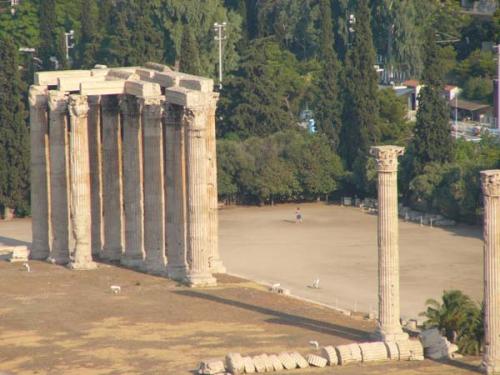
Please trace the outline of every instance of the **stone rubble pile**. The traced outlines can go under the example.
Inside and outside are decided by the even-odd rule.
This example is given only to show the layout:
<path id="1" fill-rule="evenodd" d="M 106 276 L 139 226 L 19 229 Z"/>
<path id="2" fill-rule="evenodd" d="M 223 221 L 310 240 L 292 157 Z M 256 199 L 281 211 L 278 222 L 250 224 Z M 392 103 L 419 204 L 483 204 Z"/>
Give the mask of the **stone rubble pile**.
<path id="1" fill-rule="evenodd" d="M 335 346 L 326 346 L 321 348 L 318 354 L 309 354 L 305 357 L 297 352 L 282 352 L 278 354 L 261 354 L 252 357 L 248 356 L 244 357 L 238 353 L 231 353 L 227 354 L 224 361 L 218 359 L 202 361 L 199 367 L 198 374 L 203 375 L 243 374 L 271 372 L 286 370 L 301 369 L 312 367 L 322 368 L 328 366 L 344 365 L 354 363 L 394 360 L 408 361 L 423 360 L 424 349 L 420 340 L 405 340 L 397 342 L 377 342 L 357 343 Z"/>
<path id="2" fill-rule="evenodd" d="M 432 328 L 421 332 L 421 337 L 424 350 L 425 356 L 432 359 L 453 358 L 455 353 L 458 351 L 458 346 L 449 342 L 446 337 L 442 336 L 437 328 Z"/>

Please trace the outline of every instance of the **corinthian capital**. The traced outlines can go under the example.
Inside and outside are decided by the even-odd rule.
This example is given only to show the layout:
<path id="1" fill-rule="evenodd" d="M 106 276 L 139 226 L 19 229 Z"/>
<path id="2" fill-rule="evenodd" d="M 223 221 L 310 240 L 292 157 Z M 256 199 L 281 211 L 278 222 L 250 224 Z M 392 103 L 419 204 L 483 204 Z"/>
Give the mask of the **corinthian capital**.
<path id="1" fill-rule="evenodd" d="M 124 95 L 120 97 L 120 107 L 122 112 L 124 116 L 133 117 L 139 117 L 140 113 L 140 107 L 138 99 L 136 97 L 129 95 Z"/>
<path id="2" fill-rule="evenodd" d="M 87 115 L 88 113 L 89 107 L 87 99 L 87 96 L 74 94 L 69 96 L 69 101 L 70 115 L 73 117 L 83 117 Z"/>
<path id="3" fill-rule="evenodd" d="M 29 102 L 30 106 L 35 107 L 46 108 L 48 104 L 48 101 L 47 90 L 44 86 L 32 85 L 29 90 Z"/>
<path id="4" fill-rule="evenodd" d="M 140 103 L 143 115 L 147 118 L 153 119 L 157 119 L 161 118 L 162 114 L 162 101 L 163 97 L 159 96 L 155 96 L 153 97 L 148 97 L 140 99 Z"/>
<path id="5" fill-rule="evenodd" d="M 64 92 L 52 90 L 49 93 L 48 101 L 49 107 L 51 112 L 57 112 L 62 113 L 67 111 L 68 103 L 68 97 Z"/>
<path id="6" fill-rule="evenodd" d="M 370 154 L 374 156 L 376 160 L 377 164 L 377 170 L 380 172 L 396 172 L 398 167 L 398 157 L 404 154 L 404 147 L 395 146 L 389 145 L 384 146 L 374 146 L 370 148 Z"/>
<path id="7" fill-rule="evenodd" d="M 482 185 L 482 189 L 485 196 L 496 197 L 500 196 L 500 170 L 486 170 L 480 172 Z"/>

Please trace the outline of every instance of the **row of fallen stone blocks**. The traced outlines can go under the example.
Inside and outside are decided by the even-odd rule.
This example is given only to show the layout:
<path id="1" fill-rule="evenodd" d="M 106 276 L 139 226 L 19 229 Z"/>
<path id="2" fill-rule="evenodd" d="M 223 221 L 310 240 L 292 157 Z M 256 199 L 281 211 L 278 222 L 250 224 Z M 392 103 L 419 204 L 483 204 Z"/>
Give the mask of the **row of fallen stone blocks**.
<path id="1" fill-rule="evenodd" d="M 279 354 L 263 354 L 251 357 L 242 355 L 238 353 L 229 353 L 224 360 L 213 360 L 200 362 L 199 374 L 207 375 L 255 373 L 273 372 L 285 370 L 300 369 L 310 367 L 319 367 L 343 365 L 354 363 L 394 360 L 406 361 L 411 360 L 423 360 L 423 348 L 420 340 L 406 340 L 400 342 L 390 343 L 378 342 L 356 343 L 336 346 L 326 346 L 321 349 L 320 354 L 309 354 L 304 358 L 299 352 L 283 352 Z"/>

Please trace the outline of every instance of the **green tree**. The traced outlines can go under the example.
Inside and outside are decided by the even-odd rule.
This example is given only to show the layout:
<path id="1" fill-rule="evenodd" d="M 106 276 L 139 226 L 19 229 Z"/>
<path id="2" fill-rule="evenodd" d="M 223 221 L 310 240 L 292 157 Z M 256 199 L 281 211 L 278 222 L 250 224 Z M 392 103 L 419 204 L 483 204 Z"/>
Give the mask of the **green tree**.
<path id="1" fill-rule="evenodd" d="M 80 40 L 78 45 L 79 55 L 79 65 L 84 68 L 92 68 L 96 63 L 97 55 L 99 51 L 100 36 L 98 22 L 99 12 L 95 0 L 83 0 L 80 16 L 81 16 L 80 22 L 81 26 L 80 33 Z"/>
<path id="2" fill-rule="evenodd" d="M 450 161 L 453 155 L 453 146 L 449 118 L 449 112 L 447 104 L 441 94 L 443 90 L 443 67 L 439 63 L 439 53 L 435 38 L 435 34 L 431 30 L 428 34 L 426 42 L 426 51 L 425 68 L 423 77 L 425 86 L 421 91 L 419 97 L 419 107 L 417 113 L 417 119 L 414 131 L 414 137 L 412 145 L 413 149 L 413 174 L 417 175 L 422 172 L 425 165 L 432 162 L 437 162 L 442 163 Z"/>
<path id="3" fill-rule="evenodd" d="M 378 98 L 380 106 L 380 120 L 379 124 L 380 130 L 380 142 L 386 144 L 393 144 L 405 146 L 409 141 L 412 135 L 412 127 L 410 122 L 406 119 L 407 109 L 407 103 L 404 97 L 398 97 L 392 87 L 378 91 Z"/>
<path id="4" fill-rule="evenodd" d="M 344 84 L 344 106 L 342 122 L 340 151 L 347 168 L 354 169 L 359 173 L 364 174 L 365 166 L 370 146 L 376 144 L 379 139 L 378 118 L 379 107 L 377 97 L 378 86 L 377 81 L 377 75 L 374 68 L 375 56 L 370 25 L 370 15 L 367 0 L 359 0 L 357 8 L 355 30 L 352 46 L 347 55 Z M 363 184 L 358 188 L 363 189 Z"/>
<path id="5" fill-rule="evenodd" d="M 10 11 L 0 12 L 0 36 L 10 36 L 18 47 L 27 47 L 34 48 L 39 45 L 40 25 L 39 20 L 38 7 L 36 3 L 31 1 L 25 1 L 16 6 L 16 12 L 13 16 Z"/>
<path id="6" fill-rule="evenodd" d="M 327 135 L 333 148 L 336 150 L 339 143 L 339 137 L 341 126 L 342 107 L 338 81 L 340 67 L 333 46 L 333 31 L 330 0 L 320 0 L 321 23 L 320 54 L 323 74 L 319 77 L 317 85 L 317 96 L 314 107 L 318 130 Z"/>
<path id="7" fill-rule="evenodd" d="M 252 41 L 243 58 L 239 69 L 234 76 L 228 79 L 222 90 L 219 111 L 222 121 L 218 128 L 219 135 L 226 135 L 230 133 L 235 133 L 244 138 L 254 135 L 259 136 L 265 136 L 295 125 L 303 96 L 306 90 L 308 80 L 306 76 L 302 75 L 301 67 L 292 53 L 280 48 L 279 44 L 268 39 L 257 39 Z"/>
<path id="8" fill-rule="evenodd" d="M 0 40 L 0 85 L 0 204 L 6 209 L 16 209 L 19 213 L 27 211 L 29 204 L 29 135 L 25 120 L 27 116 L 23 101 L 22 94 L 25 90 L 24 84 L 22 83 L 18 67 L 17 47 L 10 38 L 1 35 Z"/>
<path id="9" fill-rule="evenodd" d="M 341 61 L 345 61 L 348 49 L 349 41 L 348 20 L 350 12 L 350 9 L 352 9 L 354 0 L 336 0 L 331 2 L 332 6 L 332 13 L 334 28 L 335 48 L 338 56 Z"/>
<path id="10" fill-rule="evenodd" d="M 58 54 L 57 22 L 56 17 L 56 4 L 55 0 L 47 0 L 45 1 L 41 1 L 39 7 L 39 19 L 44 21 L 40 23 L 40 42 L 39 55 L 43 62 L 44 68 L 49 70 L 53 68 L 53 65 L 49 59 L 53 56 L 57 56 Z"/>
<path id="11" fill-rule="evenodd" d="M 181 45 L 180 54 L 180 59 L 179 66 L 181 71 L 190 74 L 199 75 L 201 70 L 200 64 L 199 53 L 199 47 L 198 47 L 192 31 L 189 25 L 187 23 L 184 27 Z"/>
<path id="12" fill-rule="evenodd" d="M 425 316 L 427 320 L 424 325 L 429 328 L 435 327 L 443 331 L 450 342 L 454 343 L 458 343 L 459 349 L 463 354 L 478 354 L 483 336 L 482 326 L 484 313 L 478 307 L 468 296 L 457 290 L 452 290 L 443 292 L 442 303 L 432 299 L 426 300 L 427 310 L 419 315 Z"/>

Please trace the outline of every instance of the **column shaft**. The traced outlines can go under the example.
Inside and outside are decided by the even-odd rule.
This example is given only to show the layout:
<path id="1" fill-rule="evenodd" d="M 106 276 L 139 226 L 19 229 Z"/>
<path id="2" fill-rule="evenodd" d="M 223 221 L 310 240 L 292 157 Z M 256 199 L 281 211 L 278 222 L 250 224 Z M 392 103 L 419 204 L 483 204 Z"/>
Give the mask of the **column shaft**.
<path id="1" fill-rule="evenodd" d="M 49 91 L 49 105 L 50 109 L 49 118 L 50 163 L 50 211 L 52 235 L 52 241 L 50 254 L 48 260 L 53 263 L 60 264 L 65 264 L 69 262 L 70 242 L 72 242 L 69 215 L 69 176 L 67 120 L 67 106 L 68 98 L 62 92 L 54 91 Z"/>
<path id="2" fill-rule="evenodd" d="M 481 173 L 483 190 L 484 196 L 484 224 L 483 228 L 484 244 L 484 291 L 485 313 L 484 329 L 485 333 L 485 348 L 483 358 L 483 366 L 487 374 L 496 374 L 500 373 L 500 265 L 500 170 L 482 171 Z"/>
<path id="3" fill-rule="evenodd" d="M 31 86 L 29 94 L 30 114 L 31 178 L 31 202 L 32 224 L 32 243 L 30 256 L 32 259 L 43 260 L 48 258 L 50 251 L 50 213 L 49 209 L 50 205 L 49 174 L 49 145 L 47 92 L 45 88 L 40 86 Z"/>
<path id="4" fill-rule="evenodd" d="M 143 236 L 144 229 L 143 224 L 143 188 L 142 167 L 143 161 L 142 156 L 143 152 L 142 147 L 142 130 L 140 114 L 140 105 L 136 97 L 126 95 L 122 98 L 121 103 L 123 122 L 123 182 L 125 229 L 125 250 L 121 260 L 122 263 L 130 267 L 141 267 L 144 259 Z"/>
<path id="5" fill-rule="evenodd" d="M 91 235 L 91 203 L 89 149 L 88 138 L 87 117 L 89 108 L 87 102 L 87 97 L 79 95 L 71 95 L 69 108 L 70 110 L 70 174 L 71 216 L 72 229 L 74 240 L 74 247 L 71 253 L 71 259 L 70 268 L 77 269 L 89 269 L 97 267 L 92 260 Z"/>
<path id="6" fill-rule="evenodd" d="M 207 138 L 207 146 L 208 164 L 207 173 L 209 208 L 208 241 L 209 245 L 209 261 L 211 271 L 215 273 L 225 273 L 226 271 L 219 254 L 218 241 L 218 201 L 217 178 L 217 164 L 216 141 L 216 108 L 217 96 L 212 99 L 208 108 Z"/>
<path id="7" fill-rule="evenodd" d="M 400 322 L 399 272 L 399 241 L 398 230 L 397 157 L 403 153 L 404 148 L 393 146 L 382 146 L 378 147 L 372 147 L 371 152 L 377 158 L 378 172 L 378 269 L 379 301 L 379 326 L 376 335 L 385 341 L 397 341 L 407 339 L 407 334 L 403 333 Z"/>
<path id="8" fill-rule="evenodd" d="M 185 164 L 185 149 L 184 128 L 182 125 L 183 107 L 171 104 L 166 104 L 165 109 L 165 177 L 166 199 L 166 245 L 168 258 L 167 271 L 169 277 L 176 280 L 185 281 L 187 276 L 188 268 L 186 250 L 186 187 Z"/>
<path id="9" fill-rule="evenodd" d="M 146 271 L 155 274 L 166 275 L 165 240 L 164 203 L 164 181 L 163 148 L 162 111 L 160 98 L 145 98 L 142 103 L 142 120 L 144 139 L 144 232 L 145 266 Z"/>
<path id="10" fill-rule="evenodd" d="M 103 208 L 104 230 L 104 246 L 102 256 L 105 259 L 115 261 L 120 260 L 123 249 L 122 241 L 123 233 L 122 185 L 121 150 L 121 134 L 119 108 L 119 104 L 117 96 L 102 96 L 102 103 L 103 151 Z"/>
<path id="11" fill-rule="evenodd" d="M 91 195 L 91 239 L 92 253 L 94 257 L 100 256 L 103 249 L 103 210 L 102 193 L 103 189 L 102 182 L 102 155 L 101 132 L 101 121 L 100 96 L 88 96 L 89 109 L 88 116 L 88 131 L 89 153 L 90 173 Z"/>
<path id="12" fill-rule="evenodd" d="M 186 108 L 185 112 L 186 142 L 186 169 L 187 191 L 187 244 L 189 257 L 191 261 L 188 277 L 189 283 L 194 286 L 201 285 L 215 285 L 217 281 L 213 277 L 210 271 L 209 260 L 208 228 L 210 203 L 208 198 L 207 179 L 207 152 L 206 148 L 207 116 L 207 111 L 205 107 L 198 108 Z"/>

